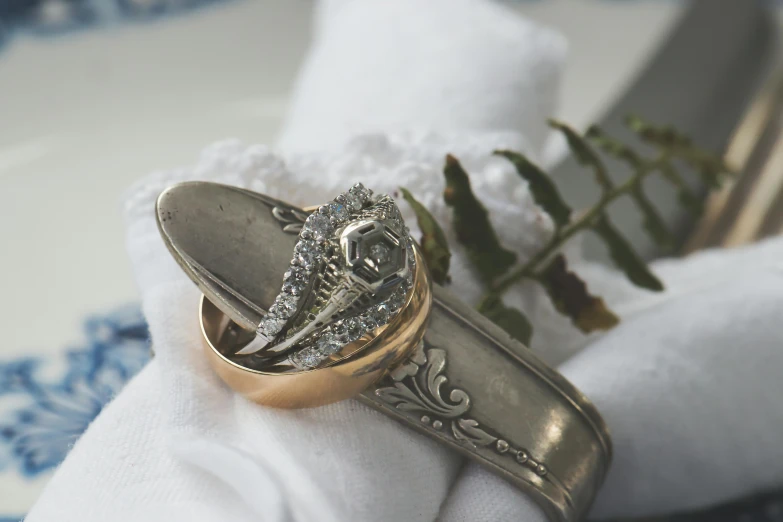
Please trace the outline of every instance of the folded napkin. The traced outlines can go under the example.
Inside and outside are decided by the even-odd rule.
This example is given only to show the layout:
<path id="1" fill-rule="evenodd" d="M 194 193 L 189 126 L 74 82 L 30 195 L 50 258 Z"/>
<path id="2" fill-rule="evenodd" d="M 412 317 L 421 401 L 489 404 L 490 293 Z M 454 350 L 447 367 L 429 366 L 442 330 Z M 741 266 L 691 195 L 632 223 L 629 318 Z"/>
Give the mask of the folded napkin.
<path id="1" fill-rule="evenodd" d="M 551 114 L 563 44 L 560 38 L 484 0 L 330 1 L 319 4 L 314 47 L 302 74 L 291 113 L 281 139 L 282 155 L 263 147 L 226 142 L 207 148 L 194 167 L 152 175 L 136 187 L 127 199 L 128 242 L 157 356 L 89 426 L 28 516 L 29 521 L 181 520 L 198 521 L 431 521 L 544 521 L 544 515 L 525 495 L 478 466 L 353 400 L 309 410 L 281 411 L 254 405 L 231 392 L 211 371 L 201 353 L 197 309 L 198 292 L 170 259 L 158 236 L 151 211 L 155 195 L 167 184 L 185 179 L 207 179 L 252 188 L 301 204 L 320 202 L 359 179 L 384 192 L 405 184 L 445 222 L 449 214 L 440 202 L 442 161 L 446 151 L 458 156 L 470 171 L 477 192 L 488 202 L 505 244 L 526 256 L 539 246 L 551 225 L 507 166 L 488 155 L 495 146 L 515 147 L 534 155 L 544 138 L 543 116 Z M 742 251 L 707 253 L 655 266 L 672 290 L 654 297 L 629 287 L 612 272 L 582 263 L 593 287 L 610 297 L 624 318 L 619 328 L 589 343 L 570 328 L 558 328 L 550 307 L 532 288 L 520 286 L 507 298 L 536 318 L 535 349 L 551 362 L 566 360 L 560 369 L 596 403 L 610 425 L 615 443 L 615 461 L 595 508 L 594 516 L 643 515 L 701 506 L 779 484 L 783 479 L 783 447 L 775 440 L 783 425 L 783 412 L 776 400 L 783 390 L 783 359 L 775 329 L 781 309 L 783 243 L 776 241 Z M 481 290 L 459 248 L 455 248 L 453 289 L 470 302 Z M 579 264 L 577 251 L 568 253 Z"/>

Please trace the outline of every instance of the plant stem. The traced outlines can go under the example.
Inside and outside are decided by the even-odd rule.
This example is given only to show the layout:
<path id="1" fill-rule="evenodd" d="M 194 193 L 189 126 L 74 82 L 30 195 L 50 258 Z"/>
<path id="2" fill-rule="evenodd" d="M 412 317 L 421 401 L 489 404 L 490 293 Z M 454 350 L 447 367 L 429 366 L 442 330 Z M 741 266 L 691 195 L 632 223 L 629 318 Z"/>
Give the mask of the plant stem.
<path id="1" fill-rule="evenodd" d="M 486 294 L 483 299 L 494 297 L 498 298 L 514 284 L 522 279 L 536 277 L 536 269 L 559 249 L 563 246 L 565 242 L 577 233 L 590 227 L 594 220 L 598 219 L 612 202 L 622 196 L 631 193 L 649 175 L 657 171 L 669 161 L 670 157 L 669 153 L 663 151 L 657 158 L 643 162 L 637 166 L 637 172 L 626 181 L 605 191 L 595 205 L 575 220 L 562 227 L 557 228 L 547 244 L 523 265 L 510 271 L 507 275 L 499 279 Z"/>

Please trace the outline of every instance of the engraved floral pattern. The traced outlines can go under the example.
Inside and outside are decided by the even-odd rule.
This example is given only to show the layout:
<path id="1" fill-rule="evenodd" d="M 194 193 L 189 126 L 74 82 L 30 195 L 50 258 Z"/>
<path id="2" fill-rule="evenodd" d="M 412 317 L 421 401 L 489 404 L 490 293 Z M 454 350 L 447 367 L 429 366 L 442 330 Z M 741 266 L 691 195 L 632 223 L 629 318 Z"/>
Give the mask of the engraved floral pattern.
<path id="1" fill-rule="evenodd" d="M 508 442 L 481 427 L 478 421 L 467 416 L 471 408 L 470 395 L 464 390 L 455 387 L 448 391 L 448 378 L 445 373 L 447 351 L 433 347 L 427 348 L 424 340 L 409 361 L 398 368 L 391 373 L 392 386 L 379 387 L 375 393 L 381 400 L 401 411 L 422 414 L 420 421 L 435 430 L 442 430 L 446 424 L 450 424 L 450 433 L 457 442 L 473 449 L 492 446 L 493 450 L 499 454 L 507 454 L 515 459 L 517 463 L 528 468 L 543 477 L 549 473 L 545 465 L 530 457 L 529 452 L 522 448 L 516 449 Z"/>
<path id="2" fill-rule="evenodd" d="M 408 368 L 412 369 L 411 365 L 417 366 L 416 370 L 411 379 L 399 380 L 391 387 L 376 389 L 376 394 L 386 402 L 395 404 L 398 409 L 405 411 L 416 411 L 437 414 L 448 419 L 456 418 L 468 411 L 470 407 L 470 400 L 468 395 L 462 390 L 456 388 L 451 391 L 448 402 L 443 396 L 442 389 L 449 379 L 442 373 L 445 368 L 446 360 L 445 351 L 438 349 L 432 349 L 427 352 L 423 370 L 415 363 L 409 363 Z"/>

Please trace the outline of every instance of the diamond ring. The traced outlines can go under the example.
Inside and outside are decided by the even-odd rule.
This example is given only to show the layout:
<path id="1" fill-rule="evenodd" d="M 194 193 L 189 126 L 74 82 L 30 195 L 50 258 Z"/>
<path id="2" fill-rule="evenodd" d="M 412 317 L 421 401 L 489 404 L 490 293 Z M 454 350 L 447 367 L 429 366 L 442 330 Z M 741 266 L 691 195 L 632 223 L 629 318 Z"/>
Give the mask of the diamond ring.
<path id="1" fill-rule="evenodd" d="M 385 327 L 397 314 L 406 302 L 412 287 L 416 264 L 413 242 L 393 200 L 387 195 L 373 196 L 371 191 L 359 184 L 320 207 L 304 220 L 289 266 L 284 274 L 280 292 L 256 329 L 257 338 L 235 354 L 269 358 L 280 367 L 281 354 L 297 369 L 315 368 L 361 338 Z"/>

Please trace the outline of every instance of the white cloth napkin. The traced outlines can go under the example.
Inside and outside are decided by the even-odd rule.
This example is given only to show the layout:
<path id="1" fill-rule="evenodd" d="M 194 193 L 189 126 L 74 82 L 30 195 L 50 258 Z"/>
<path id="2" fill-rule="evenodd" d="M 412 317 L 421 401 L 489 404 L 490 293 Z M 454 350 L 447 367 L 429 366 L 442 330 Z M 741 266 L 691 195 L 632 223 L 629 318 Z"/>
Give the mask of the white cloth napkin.
<path id="1" fill-rule="evenodd" d="M 553 115 L 565 45 L 560 36 L 524 20 L 498 5 L 470 0 L 424 2 L 402 1 L 325 0 L 319 3 L 313 47 L 303 67 L 288 118 L 278 144 L 286 150 L 332 150 L 354 134 L 371 131 L 422 130 L 426 132 L 474 131 L 481 132 L 516 131 L 526 138 L 533 150 L 539 150 L 545 141 L 545 120 Z"/>
<path id="2" fill-rule="evenodd" d="M 157 356 L 94 421 L 60 468 L 30 514 L 27 521 L 183 520 L 196 521 L 432 521 L 545 520 L 528 498 L 488 472 L 353 400 L 311 410 L 279 411 L 254 405 L 233 394 L 212 374 L 201 354 L 196 312 L 198 292 L 173 263 L 157 236 L 151 210 L 155 194 L 166 184 L 182 179 L 210 179 L 262 190 L 301 204 L 320 201 L 358 179 L 386 191 L 406 184 L 444 220 L 449 214 L 440 204 L 442 154 L 453 151 L 469 168 L 477 190 L 490 204 L 493 220 L 516 224 L 500 228 L 503 241 L 525 255 L 537 246 L 548 227 L 506 165 L 487 156 L 495 146 L 510 146 L 534 153 L 544 138 L 543 116 L 550 115 L 563 45 L 559 38 L 483 0 L 366 0 L 321 2 L 315 46 L 303 73 L 291 115 L 283 135 L 284 159 L 264 147 L 244 147 L 231 141 L 208 148 L 193 168 L 157 174 L 142 182 L 128 198 L 128 248 L 137 274 Z M 654 298 L 622 284 L 613 274 L 589 265 L 591 284 L 609 297 L 624 316 L 622 324 L 569 359 L 560 369 L 597 404 L 610 426 L 615 442 L 615 462 L 593 512 L 595 516 L 652 514 L 719 502 L 783 482 L 783 448 L 780 444 L 783 355 L 775 327 L 781 312 L 783 243 L 776 241 L 742 251 L 709 253 L 656 267 L 672 290 Z M 584 340 L 568 330 L 569 347 L 553 346 L 554 330 L 538 327 L 535 348 L 552 362 L 566 359 Z M 455 289 L 471 301 L 480 291 L 457 247 L 455 254 Z M 519 288 L 508 298 L 534 316 L 549 317 L 548 305 L 530 288 Z M 372 69 L 373 59 L 396 72 L 356 77 Z M 418 89 L 404 92 L 410 80 L 423 75 Z M 393 107 L 375 107 L 385 100 L 394 100 Z M 405 122 L 422 122 L 404 130 Z"/>

